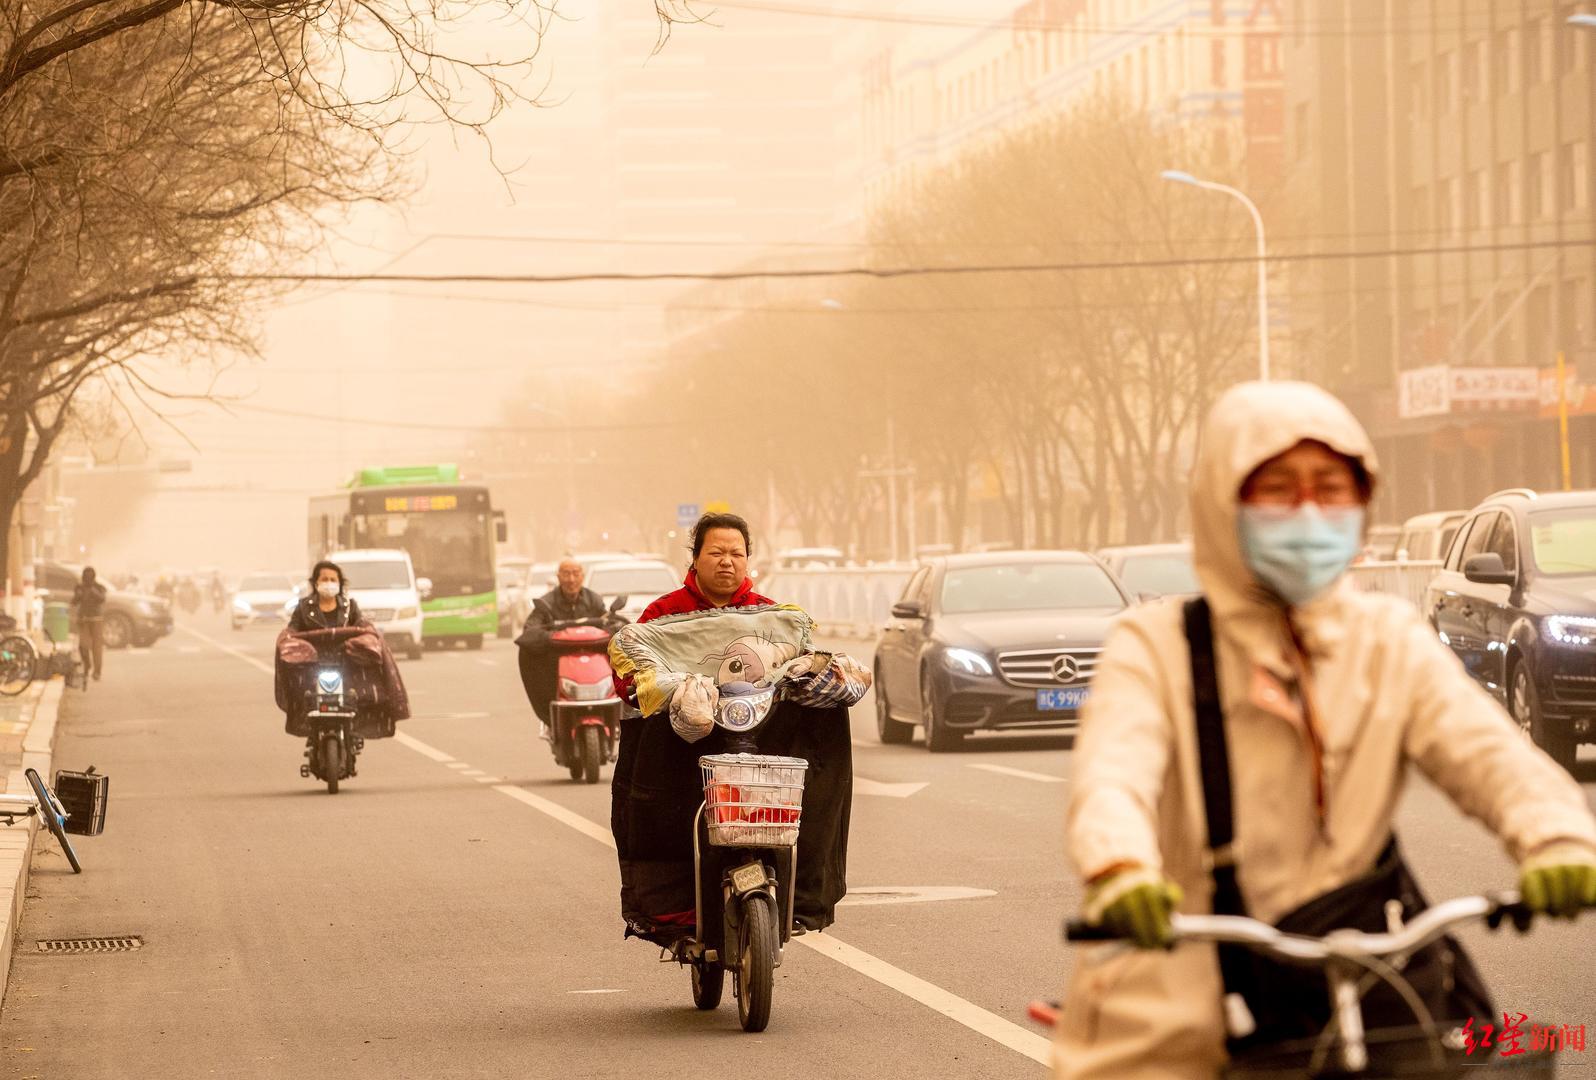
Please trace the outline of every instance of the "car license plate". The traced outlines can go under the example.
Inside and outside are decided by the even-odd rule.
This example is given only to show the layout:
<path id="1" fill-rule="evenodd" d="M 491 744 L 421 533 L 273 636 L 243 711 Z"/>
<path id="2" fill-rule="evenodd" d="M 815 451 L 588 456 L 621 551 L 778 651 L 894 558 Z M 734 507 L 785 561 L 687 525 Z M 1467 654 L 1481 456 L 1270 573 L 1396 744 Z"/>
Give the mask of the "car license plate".
<path id="1" fill-rule="evenodd" d="M 1040 689 L 1036 691 L 1036 708 L 1040 711 L 1053 711 L 1074 710 L 1082 707 L 1088 697 L 1088 688 L 1078 687 L 1074 688 Z"/>
<path id="2" fill-rule="evenodd" d="M 741 894 L 763 887 L 768 880 L 766 870 L 762 863 L 754 862 L 744 864 L 735 868 L 731 872 L 731 880 L 734 893 Z"/>

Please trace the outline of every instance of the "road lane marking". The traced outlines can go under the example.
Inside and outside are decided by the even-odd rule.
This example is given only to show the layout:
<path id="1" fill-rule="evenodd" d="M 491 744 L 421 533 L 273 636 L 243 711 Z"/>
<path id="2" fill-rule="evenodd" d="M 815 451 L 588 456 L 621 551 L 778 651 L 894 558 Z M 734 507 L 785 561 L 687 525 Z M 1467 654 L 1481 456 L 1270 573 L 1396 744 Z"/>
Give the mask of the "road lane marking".
<path id="1" fill-rule="evenodd" d="M 233 656 L 258 669 L 269 675 L 275 674 L 271 666 L 257 658 L 208 636 L 187 626 L 182 626 L 178 628 L 225 653 Z"/>
<path id="2" fill-rule="evenodd" d="M 504 778 L 494 776 L 482 775 L 473 777 L 477 782 L 489 785 L 495 785 L 504 783 Z"/>
<path id="3" fill-rule="evenodd" d="M 469 763 L 457 761 L 451 761 L 447 763 L 449 768 L 460 770 L 468 769 L 471 767 Z"/>
<path id="4" fill-rule="evenodd" d="M 1051 1065 L 1051 1045 L 1048 1040 L 947 991 L 837 939 L 831 934 L 811 934 L 791 939 L 793 943 L 812 949 L 1005 1047 L 1042 1064 Z M 537 810 L 614 851 L 616 842 L 608 829 L 548 799 L 511 784 L 495 784 L 491 789 Z M 450 755 L 404 733 L 397 733 L 394 740 L 433 760 L 448 764 L 455 759 Z M 196 637 L 270 674 L 271 668 L 253 657 L 191 630 Z M 923 783 L 886 786 L 924 788 Z"/>
<path id="5" fill-rule="evenodd" d="M 969 768 L 1046 783 L 1066 783 L 1065 778 L 1001 765 L 981 763 L 967 763 Z"/>
<path id="6" fill-rule="evenodd" d="M 494 786 L 494 790 L 534 808 L 611 849 L 615 850 L 615 842 L 609 829 L 601 826 L 555 802 L 544 798 L 515 785 L 501 784 Z"/>
<path id="7" fill-rule="evenodd" d="M 435 761 L 450 764 L 454 762 L 454 758 L 450 755 L 427 744 L 403 732 L 399 732 L 394 735 L 395 741 L 412 749 Z"/>
<path id="8" fill-rule="evenodd" d="M 865 906 L 985 898 L 997 895 L 994 890 L 949 886 L 896 887 L 887 886 L 849 886 L 847 894 L 838 905 Z"/>
<path id="9" fill-rule="evenodd" d="M 859 795 L 900 798 L 908 798 L 928 786 L 927 782 L 888 783 L 869 779 L 856 774 L 854 778 L 854 794 Z"/>
<path id="10" fill-rule="evenodd" d="M 605 989 L 588 989 L 572 990 L 565 992 L 569 995 L 602 995 L 624 993 L 625 989 L 615 989 L 607 988 Z"/>
<path id="11" fill-rule="evenodd" d="M 484 771 L 472 767 L 469 767 L 464 770 L 463 775 L 473 777 L 479 777 L 487 775 Z"/>
<path id="12" fill-rule="evenodd" d="M 804 946 L 824 955 L 881 984 L 902 994 L 1009 1049 L 1044 1065 L 1052 1065 L 1050 1041 L 972 1003 L 846 943 L 827 933 L 812 933 L 791 939 L 792 943 Z"/>
<path id="13" fill-rule="evenodd" d="M 498 664 L 496 660 L 478 657 L 479 658 L 474 658 L 476 663 L 484 666 L 497 668 Z"/>

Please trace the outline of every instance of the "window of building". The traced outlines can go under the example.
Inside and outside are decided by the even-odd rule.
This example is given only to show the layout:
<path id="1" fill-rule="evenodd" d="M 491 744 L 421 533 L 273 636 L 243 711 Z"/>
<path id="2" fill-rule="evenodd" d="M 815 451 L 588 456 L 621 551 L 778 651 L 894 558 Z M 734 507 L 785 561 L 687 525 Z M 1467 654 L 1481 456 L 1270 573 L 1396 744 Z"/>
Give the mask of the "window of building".
<path id="1" fill-rule="evenodd" d="M 1448 178 L 1441 181 L 1438 186 L 1441 219 L 1440 224 L 1442 233 L 1448 236 L 1456 235 L 1462 223 L 1461 202 L 1462 197 L 1461 186 L 1456 178 Z"/>
<path id="2" fill-rule="evenodd" d="M 1557 70 L 1560 75 L 1567 75 L 1576 72 L 1583 61 L 1585 39 L 1592 31 L 1588 29 L 1568 26 L 1567 18 L 1581 11 L 1580 5 L 1572 4 L 1565 4 L 1555 20 L 1555 24 L 1560 30 L 1555 36 L 1555 44 L 1557 55 Z"/>
<path id="3" fill-rule="evenodd" d="M 1489 95 L 1487 84 L 1488 70 L 1486 59 L 1486 40 L 1482 38 L 1473 42 L 1466 46 L 1463 55 L 1463 98 L 1466 103 L 1474 104 L 1486 102 Z"/>
<path id="4" fill-rule="evenodd" d="M 1439 115 L 1445 115 L 1453 111 L 1457 104 L 1457 95 L 1456 91 L 1458 79 L 1457 72 L 1458 58 L 1455 51 L 1449 50 L 1440 54 L 1437 58 L 1435 73 L 1435 112 Z"/>
<path id="5" fill-rule="evenodd" d="M 1551 24 L 1549 20 L 1542 18 L 1530 22 L 1527 28 L 1526 41 L 1525 81 L 1527 85 L 1538 85 L 1551 77 Z"/>
<path id="6" fill-rule="evenodd" d="M 1309 130 L 1309 106 L 1307 102 L 1300 102 L 1294 106 L 1293 117 L 1296 158 L 1300 161 L 1307 157 L 1311 144 L 1311 138 Z"/>
<path id="7" fill-rule="evenodd" d="M 1551 312 L 1552 292 L 1551 286 L 1542 284 L 1531 292 L 1524 309 L 1527 351 L 1525 362 L 1532 366 L 1549 365 L 1555 361 L 1555 331 Z"/>
<path id="8" fill-rule="evenodd" d="M 1530 154 L 1529 163 L 1529 219 L 1534 220 L 1551 216 L 1555 209 L 1553 164 L 1549 151 Z"/>
<path id="9" fill-rule="evenodd" d="M 1588 196 L 1588 142 L 1580 141 L 1563 145 L 1561 153 L 1561 205 L 1564 210 L 1582 209 L 1586 204 Z"/>
<path id="10" fill-rule="evenodd" d="M 1430 115 L 1433 95 L 1429 80 L 1429 70 L 1426 62 L 1420 61 L 1412 65 L 1410 72 L 1411 114 L 1418 118 Z"/>
<path id="11" fill-rule="evenodd" d="M 1586 304 L 1582 302 L 1587 286 L 1584 280 L 1569 279 L 1562 282 L 1559 300 L 1559 336 L 1558 347 L 1568 356 L 1584 351 L 1588 338 L 1590 313 Z"/>
<path id="12" fill-rule="evenodd" d="M 1486 172 L 1483 168 L 1470 171 L 1466 181 L 1465 206 L 1465 227 L 1471 231 L 1487 228 L 1491 223 L 1489 196 L 1489 186 Z"/>
<path id="13" fill-rule="evenodd" d="M 1427 232 L 1433 229 L 1434 225 L 1432 217 L 1433 210 L 1429 188 L 1424 185 L 1418 185 L 1412 189 L 1410 201 L 1410 211 L 1413 221 L 1419 229 Z"/>
<path id="14" fill-rule="evenodd" d="M 1502 29 L 1496 32 L 1492 40 L 1492 74 L 1493 92 L 1498 95 L 1515 92 L 1518 88 L 1517 83 L 1519 68 L 1519 59 L 1517 55 L 1517 30 Z"/>
<path id="15" fill-rule="evenodd" d="M 1517 220 L 1518 206 L 1515 177 L 1512 175 L 1515 162 L 1497 164 L 1494 188 L 1494 224 L 1498 226 L 1509 224 Z"/>

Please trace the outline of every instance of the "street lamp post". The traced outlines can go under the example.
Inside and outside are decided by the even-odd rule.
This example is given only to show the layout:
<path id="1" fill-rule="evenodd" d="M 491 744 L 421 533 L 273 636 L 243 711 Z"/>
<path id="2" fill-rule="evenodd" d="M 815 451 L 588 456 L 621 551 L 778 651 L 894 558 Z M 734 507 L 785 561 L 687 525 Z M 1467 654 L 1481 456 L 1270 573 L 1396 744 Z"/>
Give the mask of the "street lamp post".
<path id="1" fill-rule="evenodd" d="M 1269 333 L 1265 228 L 1260 212 L 1253 201 L 1241 191 L 1229 185 L 1199 179 L 1187 172 L 1176 170 L 1165 170 L 1160 174 L 1163 179 L 1223 193 L 1238 199 L 1249 211 L 1256 229 L 1257 249 L 1259 351 L 1259 381 L 1269 381 L 1271 376 L 1269 345 Z"/>

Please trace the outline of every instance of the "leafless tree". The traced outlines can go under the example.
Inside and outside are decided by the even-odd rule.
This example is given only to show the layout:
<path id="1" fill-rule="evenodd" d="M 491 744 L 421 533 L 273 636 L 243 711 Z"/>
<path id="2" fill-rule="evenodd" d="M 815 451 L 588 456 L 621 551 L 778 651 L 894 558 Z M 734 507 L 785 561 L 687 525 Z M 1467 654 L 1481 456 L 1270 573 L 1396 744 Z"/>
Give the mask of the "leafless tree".
<path id="1" fill-rule="evenodd" d="M 86 391 L 123 404 L 159 404 L 173 392 L 153 379 L 146 362 L 156 356 L 199 364 L 251 350 L 251 313 L 272 287 L 235 280 L 236 273 L 280 268 L 317 250 L 330 216 L 360 201 L 388 201 L 404 190 L 404 136 L 417 123 L 448 123 L 477 133 L 530 85 L 530 66 L 553 9 L 537 0 L 506 4 L 477 0 L 5 0 L 0 5 L 0 567 L 12 515 L 24 488 L 38 475 Z M 494 44 L 480 56 L 461 43 L 491 28 Z"/>

